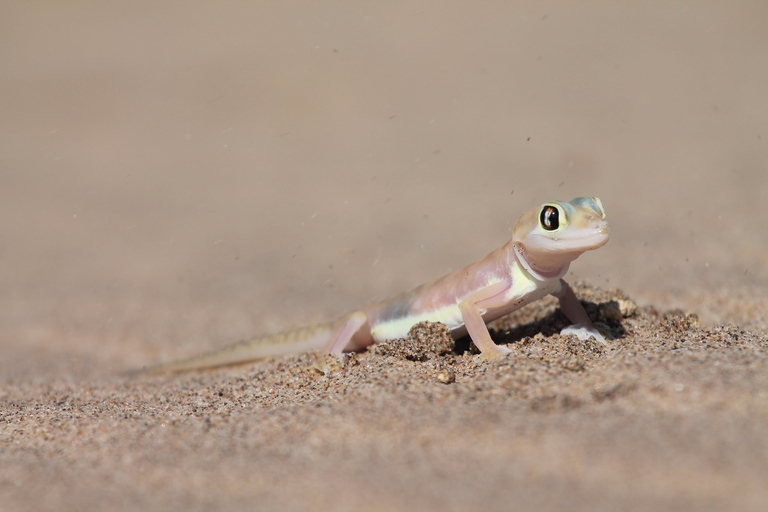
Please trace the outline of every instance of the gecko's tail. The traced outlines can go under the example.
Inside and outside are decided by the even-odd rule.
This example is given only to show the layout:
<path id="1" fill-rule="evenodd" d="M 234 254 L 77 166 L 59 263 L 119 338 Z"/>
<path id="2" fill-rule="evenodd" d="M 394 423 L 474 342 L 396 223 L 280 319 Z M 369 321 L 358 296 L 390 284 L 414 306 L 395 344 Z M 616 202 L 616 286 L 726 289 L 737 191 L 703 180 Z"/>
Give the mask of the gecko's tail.
<path id="1" fill-rule="evenodd" d="M 148 367 L 135 373 L 142 374 L 149 374 L 172 373 L 211 368 L 244 363 L 268 357 L 320 350 L 329 341 L 335 330 L 337 322 L 330 323 L 264 336 L 242 341 L 227 347 L 184 360 Z"/>

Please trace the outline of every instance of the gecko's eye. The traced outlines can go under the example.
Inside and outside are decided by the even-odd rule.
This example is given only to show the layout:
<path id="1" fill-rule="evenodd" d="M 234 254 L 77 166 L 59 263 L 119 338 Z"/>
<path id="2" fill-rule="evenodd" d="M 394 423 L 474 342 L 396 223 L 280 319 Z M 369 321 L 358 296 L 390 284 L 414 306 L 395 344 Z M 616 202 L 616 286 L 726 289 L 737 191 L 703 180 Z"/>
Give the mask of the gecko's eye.
<path id="1" fill-rule="evenodd" d="M 543 207 L 540 216 L 540 221 L 541 225 L 545 230 L 550 231 L 554 231 L 558 229 L 560 224 L 559 221 L 559 213 L 557 208 L 551 205 L 547 205 Z"/>

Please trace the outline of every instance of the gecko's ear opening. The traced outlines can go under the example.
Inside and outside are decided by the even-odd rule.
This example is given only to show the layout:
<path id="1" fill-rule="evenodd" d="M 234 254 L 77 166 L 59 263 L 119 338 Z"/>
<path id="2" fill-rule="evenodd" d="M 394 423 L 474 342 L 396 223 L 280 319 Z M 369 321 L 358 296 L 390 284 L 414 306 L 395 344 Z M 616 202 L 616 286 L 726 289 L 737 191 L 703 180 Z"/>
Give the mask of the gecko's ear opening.
<path id="1" fill-rule="evenodd" d="M 534 209 L 528 211 L 518 218 L 513 229 L 513 241 L 524 243 L 526 238 L 532 231 L 536 229 L 539 224 L 540 209 Z"/>

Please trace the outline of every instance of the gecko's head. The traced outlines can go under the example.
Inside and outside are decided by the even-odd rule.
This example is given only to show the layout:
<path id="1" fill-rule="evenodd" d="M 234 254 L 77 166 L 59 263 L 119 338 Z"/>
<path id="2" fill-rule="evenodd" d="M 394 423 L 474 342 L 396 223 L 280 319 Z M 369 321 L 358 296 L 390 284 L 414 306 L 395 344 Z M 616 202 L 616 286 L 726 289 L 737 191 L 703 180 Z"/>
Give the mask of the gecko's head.
<path id="1" fill-rule="evenodd" d="M 513 233 L 513 242 L 519 255 L 533 270 L 545 275 L 557 273 L 585 251 L 596 249 L 606 244 L 609 238 L 609 229 L 605 217 L 605 212 L 599 199 L 595 197 L 579 197 L 568 202 L 558 201 L 549 202 L 524 214 L 515 225 Z"/>

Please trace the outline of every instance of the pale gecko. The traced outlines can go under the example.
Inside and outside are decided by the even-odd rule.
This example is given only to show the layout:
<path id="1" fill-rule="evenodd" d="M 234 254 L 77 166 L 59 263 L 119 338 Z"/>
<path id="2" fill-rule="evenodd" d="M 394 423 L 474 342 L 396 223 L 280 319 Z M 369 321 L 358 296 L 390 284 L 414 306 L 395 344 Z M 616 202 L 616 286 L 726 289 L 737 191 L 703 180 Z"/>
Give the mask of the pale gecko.
<path id="1" fill-rule="evenodd" d="M 254 338 L 193 358 L 149 368 L 149 372 L 172 372 L 208 368 L 246 362 L 270 356 L 321 350 L 326 354 L 340 356 L 343 351 L 358 351 L 375 343 L 407 336 L 411 327 L 422 321 L 441 322 L 446 325 L 455 340 L 468 334 L 479 350 L 484 360 L 490 360 L 511 352 L 509 348 L 494 344 L 486 324 L 532 302 L 551 294 L 558 299 L 561 310 L 573 325 L 563 329 L 560 334 L 573 334 L 583 341 L 593 336 L 599 343 L 606 344 L 605 339 L 595 327 L 569 285 L 562 279 L 572 262 L 583 253 L 604 246 L 609 238 L 609 229 L 601 202 L 597 197 L 580 197 L 567 202 L 553 200 L 523 214 L 514 225 L 512 240 L 473 264 L 405 293 L 373 303 L 329 323 Z"/>

